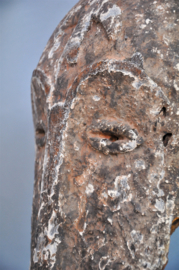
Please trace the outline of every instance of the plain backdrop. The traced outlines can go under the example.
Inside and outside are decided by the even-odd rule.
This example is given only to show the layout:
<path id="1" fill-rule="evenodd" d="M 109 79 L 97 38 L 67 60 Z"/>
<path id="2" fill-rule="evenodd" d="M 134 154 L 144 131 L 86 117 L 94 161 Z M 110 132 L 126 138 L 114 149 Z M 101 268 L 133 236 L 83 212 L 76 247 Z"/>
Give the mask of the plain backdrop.
<path id="1" fill-rule="evenodd" d="M 75 0 L 0 0 L 0 270 L 25 270 L 29 268 L 30 258 L 30 238 L 31 210 L 33 191 L 34 165 L 35 148 L 34 147 L 34 134 L 31 111 L 30 90 L 30 82 L 33 69 L 36 67 L 42 52 L 50 36 L 58 24 L 65 15 L 77 1 Z M 170 247 L 173 251 L 169 253 L 169 263 L 166 270 L 179 270 L 179 229 L 173 234 Z"/>

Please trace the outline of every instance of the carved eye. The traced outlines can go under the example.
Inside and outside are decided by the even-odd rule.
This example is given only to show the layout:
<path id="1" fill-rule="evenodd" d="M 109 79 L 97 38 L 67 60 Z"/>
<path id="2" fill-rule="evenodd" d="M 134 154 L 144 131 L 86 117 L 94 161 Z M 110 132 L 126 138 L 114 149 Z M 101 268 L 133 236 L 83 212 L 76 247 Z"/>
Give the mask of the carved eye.
<path id="1" fill-rule="evenodd" d="M 43 125 L 37 125 L 36 130 L 36 143 L 38 147 L 43 147 L 45 144 L 45 131 L 43 127 L 41 126 Z"/>
<path id="2" fill-rule="evenodd" d="M 138 136 L 138 134 L 136 130 L 127 125 L 125 125 L 119 122 L 109 122 L 104 120 L 94 125 L 90 126 L 87 130 L 87 138 L 90 145 L 94 148 L 99 151 L 101 151 L 105 154 L 115 154 L 128 152 L 132 151 L 136 148 L 143 143 L 143 138 Z"/>

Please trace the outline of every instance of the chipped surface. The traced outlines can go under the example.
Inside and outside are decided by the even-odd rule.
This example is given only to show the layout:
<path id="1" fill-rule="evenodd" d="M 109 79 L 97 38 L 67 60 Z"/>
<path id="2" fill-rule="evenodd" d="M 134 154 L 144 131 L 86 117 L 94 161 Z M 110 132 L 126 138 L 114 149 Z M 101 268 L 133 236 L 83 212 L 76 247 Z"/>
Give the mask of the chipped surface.
<path id="1" fill-rule="evenodd" d="M 136 270 L 146 269 L 162 270 L 167 261 L 171 233 L 175 230 L 179 223 L 179 80 L 179 42 L 178 38 L 179 26 L 179 9 L 177 0 L 166 1 L 130 0 L 81 0 L 66 16 L 57 27 L 47 44 L 39 62 L 33 73 L 31 86 L 33 114 L 36 137 L 36 151 L 35 174 L 32 221 L 31 269 L 67 270 L 71 269 Z"/>

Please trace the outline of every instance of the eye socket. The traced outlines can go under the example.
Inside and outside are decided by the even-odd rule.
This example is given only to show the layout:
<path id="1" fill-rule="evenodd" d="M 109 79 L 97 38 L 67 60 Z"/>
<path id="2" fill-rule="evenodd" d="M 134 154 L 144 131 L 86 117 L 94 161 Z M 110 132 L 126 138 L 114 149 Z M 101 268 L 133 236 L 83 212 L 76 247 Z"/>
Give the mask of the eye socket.
<path id="1" fill-rule="evenodd" d="M 36 131 L 36 135 L 39 136 L 40 139 L 42 137 L 45 136 L 45 132 L 43 128 L 37 128 Z"/>
<path id="2" fill-rule="evenodd" d="M 129 126 L 119 122 L 111 122 L 104 120 L 103 120 L 98 123 L 87 128 L 87 139 L 90 145 L 95 149 L 104 153 L 105 154 L 116 154 L 128 152 L 132 151 L 143 143 L 143 138 L 138 135 L 137 131 Z"/>
<path id="3" fill-rule="evenodd" d="M 42 126 L 38 126 L 36 129 L 36 143 L 38 147 L 43 147 L 45 144 L 45 131 L 43 127 Z"/>

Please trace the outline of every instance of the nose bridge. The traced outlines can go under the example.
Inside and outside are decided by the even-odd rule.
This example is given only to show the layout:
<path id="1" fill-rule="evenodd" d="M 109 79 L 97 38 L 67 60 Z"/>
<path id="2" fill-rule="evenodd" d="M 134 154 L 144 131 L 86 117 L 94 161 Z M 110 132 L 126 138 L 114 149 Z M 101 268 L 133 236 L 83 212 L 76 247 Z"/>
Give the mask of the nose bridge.
<path id="1" fill-rule="evenodd" d="M 58 182 L 58 176 L 60 165 L 62 161 L 61 151 L 62 147 L 62 132 L 64 125 L 63 119 L 64 114 L 63 111 L 64 111 L 62 107 L 58 105 L 55 105 L 48 113 L 47 127 L 46 138 L 46 142 L 44 151 L 44 155 L 42 165 L 42 169 L 40 191 L 40 203 L 38 211 L 38 216 L 40 220 L 41 218 L 41 213 L 42 209 L 46 208 L 47 206 L 52 204 L 53 200 L 52 198 L 54 194 L 54 188 L 55 186 Z"/>
<path id="2" fill-rule="evenodd" d="M 63 104 L 59 103 L 56 103 L 51 109 L 49 113 L 48 128 L 48 135 L 47 142 L 49 150 L 49 162 L 47 170 L 48 170 L 48 193 L 52 196 L 54 184 L 58 182 L 58 175 L 60 167 L 62 162 L 63 156 L 62 152 L 63 144 L 63 130 L 65 126 L 65 110 Z"/>
<path id="3" fill-rule="evenodd" d="M 41 195 L 45 190 L 47 193 L 48 181 L 47 181 L 49 174 L 49 161 L 50 163 L 49 154 L 49 148 L 48 144 L 46 144 L 45 149 L 44 157 L 43 162 L 42 174 L 41 185 Z"/>

